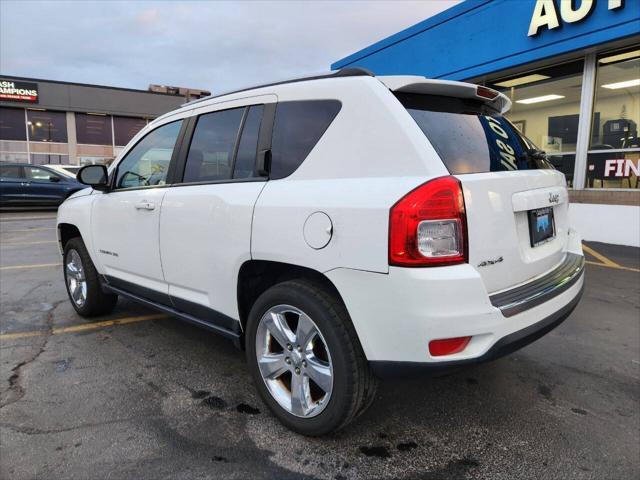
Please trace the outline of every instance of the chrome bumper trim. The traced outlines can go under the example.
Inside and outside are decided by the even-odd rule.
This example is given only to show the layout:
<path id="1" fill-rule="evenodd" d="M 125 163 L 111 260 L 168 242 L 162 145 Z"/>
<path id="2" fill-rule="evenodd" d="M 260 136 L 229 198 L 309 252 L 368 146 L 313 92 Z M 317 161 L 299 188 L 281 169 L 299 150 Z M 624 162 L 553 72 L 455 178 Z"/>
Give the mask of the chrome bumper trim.
<path id="1" fill-rule="evenodd" d="M 515 288 L 495 294 L 490 296 L 491 304 L 500 309 L 505 318 L 516 315 L 547 301 L 565 291 L 581 278 L 584 270 L 584 256 L 567 252 L 565 259 L 557 268 L 545 275 L 533 281 Z"/>

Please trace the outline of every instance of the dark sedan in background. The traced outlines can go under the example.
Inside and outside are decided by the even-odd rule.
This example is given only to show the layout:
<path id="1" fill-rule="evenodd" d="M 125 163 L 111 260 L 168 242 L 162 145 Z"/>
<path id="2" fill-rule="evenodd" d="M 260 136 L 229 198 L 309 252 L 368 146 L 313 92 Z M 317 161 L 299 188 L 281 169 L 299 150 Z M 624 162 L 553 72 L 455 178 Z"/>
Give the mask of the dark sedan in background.
<path id="1" fill-rule="evenodd" d="M 56 206 L 60 204 L 70 195 L 86 187 L 78 182 L 73 174 L 61 168 L 53 168 L 46 165 L 34 165 L 2 163 L 0 167 L 0 207 L 21 206 Z"/>

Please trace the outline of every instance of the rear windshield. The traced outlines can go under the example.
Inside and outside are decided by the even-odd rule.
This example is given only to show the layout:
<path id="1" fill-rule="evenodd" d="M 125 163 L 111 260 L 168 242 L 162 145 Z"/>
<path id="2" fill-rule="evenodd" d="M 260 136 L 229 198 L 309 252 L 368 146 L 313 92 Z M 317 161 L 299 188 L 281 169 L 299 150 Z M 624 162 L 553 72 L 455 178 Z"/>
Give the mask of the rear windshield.
<path id="1" fill-rule="evenodd" d="M 530 140 L 525 137 L 504 117 L 482 102 L 468 99 L 427 95 L 399 93 L 395 95 L 412 117 L 438 153 L 450 173 L 460 174 L 549 168 L 553 168 L 544 155 Z"/>

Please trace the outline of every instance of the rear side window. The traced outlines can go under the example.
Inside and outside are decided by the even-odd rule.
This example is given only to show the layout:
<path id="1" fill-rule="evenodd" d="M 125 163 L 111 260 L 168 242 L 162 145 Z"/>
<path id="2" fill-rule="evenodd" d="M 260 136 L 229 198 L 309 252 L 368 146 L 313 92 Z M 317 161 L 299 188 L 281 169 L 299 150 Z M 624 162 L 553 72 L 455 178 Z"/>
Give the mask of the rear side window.
<path id="1" fill-rule="evenodd" d="M 272 157 L 270 173 L 270 178 L 275 179 L 283 178 L 294 172 L 302 163 L 320 139 L 341 109 L 341 103 L 336 100 L 313 100 L 309 101 L 295 101 L 278 103 L 274 122 L 272 144 Z"/>
<path id="2" fill-rule="evenodd" d="M 14 179 L 21 178 L 20 166 L 0 166 L 0 177 L 8 179 Z"/>
<path id="3" fill-rule="evenodd" d="M 504 117 L 481 102 L 459 98 L 412 94 L 397 94 L 396 96 L 404 106 L 433 146 L 450 173 L 459 174 L 552 168 L 541 152 Z"/>
<path id="4" fill-rule="evenodd" d="M 198 118 L 186 162 L 183 182 L 201 182 L 227 179 L 231 178 L 233 156 L 240 125 L 245 108 L 233 109 L 220 111 L 202 115 Z"/>
<path id="5" fill-rule="evenodd" d="M 234 168 L 233 178 L 247 178 L 255 176 L 255 165 L 258 141 L 260 127 L 264 108 L 261 104 L 250 108 L 244 123 L 236 157 Z"/>

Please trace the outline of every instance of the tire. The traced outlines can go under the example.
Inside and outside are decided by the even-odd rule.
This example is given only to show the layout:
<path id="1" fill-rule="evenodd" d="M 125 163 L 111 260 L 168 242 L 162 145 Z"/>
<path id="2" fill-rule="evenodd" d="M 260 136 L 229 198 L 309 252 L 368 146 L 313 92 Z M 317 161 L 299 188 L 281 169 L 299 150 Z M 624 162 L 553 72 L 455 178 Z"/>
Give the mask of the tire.
<path id="1" fill-rule="evenodd" d="M 371 372 L 348 313 L 341 300 L 320 285 L 306 280 L 292 280 L 275 285 L 261 295 L 254 304 L 249 315 L 246 331 L 246 350 L 248 365 L 261 398 L 278 419 L 291 430 L 307 436 L 320 436 L 343 428 L 368 408 L 375 396 L 377 381 Z M 295 336 L 290 349 L 275 337 L 284 338 L 281 331 Z M 326 375 L 317 375 L 318 371 L 327 372 L 328 364 L 332 379 L 329 395 L 320 385 L 329 385 Z M 294 391 L 308 391 L 310 396 L 300 395 L 306 402 L 297 402 L 290 393 Z M 308 327 L 298 327 L 309 324 L 308 318 L 318 332 L 305 335 L 299 330 L 313 331 Z M 275 370 L 278 377 L 271 377 L 267 368 Z M 299 338 L 314 338 L 310 343 L 306 341 L 297 342 Z M 277 325 L 283 319 L 286 327 L 278 329 Z M 300 354 L 296 342 L 303 345 Z M 272 336 L 274 327 L 279 333 Z M 300 390 L 295 386 L 308 385 Z M 285 365 L 280 362 L 283 354 Z M 311 407 L 308 412 L 305 405 Z"/>
<path id="2" fill-rule="evenodd" d="M 71 303 L 78 314 L 84 317 L 91 317 L 108 314 L 114 309 L 118 299 L 117 295 L 106 293 L 102 290 L 99 279 L 99 275 L 89 255 L 84 243 L 80 237 L 74 237 L 67 242 L 64 248 L 63 263 L 63 269 L 66 289 Z M 83 287 L 81 281 L 85 282 Z"/>

